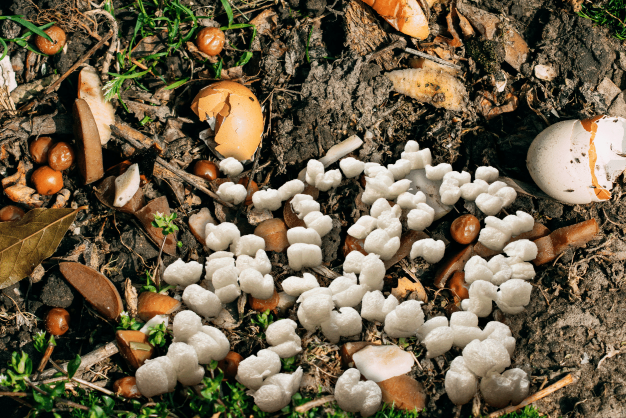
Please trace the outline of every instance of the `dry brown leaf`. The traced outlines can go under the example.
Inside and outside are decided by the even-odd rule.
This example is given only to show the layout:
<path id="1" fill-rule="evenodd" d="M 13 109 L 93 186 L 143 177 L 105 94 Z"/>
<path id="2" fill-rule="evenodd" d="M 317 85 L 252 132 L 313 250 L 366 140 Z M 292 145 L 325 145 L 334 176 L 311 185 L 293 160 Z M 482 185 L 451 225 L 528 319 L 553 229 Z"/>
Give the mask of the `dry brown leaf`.
<path id="1" fill-rule="evenodd" d="M 69 227 L 73 222 L 79 210 L 86 208 L 82 207 L 77 209 L 34 209 L 29 211 L 20 221 L 0 223 L 0 289 L 7 287 L 30 275 L 43 260 L 53 254 Z"/>

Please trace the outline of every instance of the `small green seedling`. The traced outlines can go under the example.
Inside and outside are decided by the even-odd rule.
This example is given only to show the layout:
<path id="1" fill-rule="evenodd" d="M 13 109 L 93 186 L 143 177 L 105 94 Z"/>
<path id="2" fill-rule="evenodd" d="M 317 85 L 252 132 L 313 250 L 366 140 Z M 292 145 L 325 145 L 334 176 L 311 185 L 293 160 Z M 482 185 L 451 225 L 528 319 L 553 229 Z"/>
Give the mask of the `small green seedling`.
<path id="1" fill-rule="evenodd" d="M 163 347 L 166 343 L 166 337 L 168 334 L 168 332 L 164 322 L 153 327 L 149 327 L 148 342 L 154 346 Z"/>
<path id="2" fill-rule="evenodd" d="M 125 311 L 120 314 L 120 321 L 117 328 L 119 330 L 138 330 L 142 327 L 141 323 L 137 322 L 135 318 L 131 318 L 128 313 Z"/>

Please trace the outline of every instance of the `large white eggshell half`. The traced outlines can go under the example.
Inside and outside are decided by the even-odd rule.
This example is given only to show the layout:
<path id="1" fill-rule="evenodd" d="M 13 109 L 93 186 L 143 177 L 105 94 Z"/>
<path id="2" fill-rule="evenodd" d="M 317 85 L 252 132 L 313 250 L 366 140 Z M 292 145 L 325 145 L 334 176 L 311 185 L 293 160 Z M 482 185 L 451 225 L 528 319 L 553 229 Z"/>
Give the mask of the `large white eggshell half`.
<path id="1" fill-rule="evenodd" d="M 621 156 L 626 147 L 626 119 L 603 116 L 598 119 L 581 121 L 577 120 L 563 121 L 550 126 L 538 135 L 530 146 L 527 156 L 527 166 L 534 181 L 543 191 L 552 197 L 565 203 L 576 204 L 583 204 L 608 200 L 611 196 L 610 191 L 614 181 L 626 168 L 626 158 Z"/>

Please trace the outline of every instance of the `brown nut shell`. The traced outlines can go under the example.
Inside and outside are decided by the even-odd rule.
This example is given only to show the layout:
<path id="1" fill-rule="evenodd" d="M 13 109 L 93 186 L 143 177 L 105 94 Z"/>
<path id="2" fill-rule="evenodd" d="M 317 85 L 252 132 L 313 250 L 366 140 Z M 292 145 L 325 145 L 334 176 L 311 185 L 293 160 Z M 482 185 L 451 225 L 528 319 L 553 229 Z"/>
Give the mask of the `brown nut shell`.
<path id="1" fill-rule="evenodd" d="M 58 26 L 54 25 L 49 28 L 43 31 L 53 40 L 50 41 L 41 36 L 37 35 L 35 39 L 35 43 L 38 49 L 43 53 L 47 55 L 52 55 L 56 54 L 62 50 L 66 42 L 66 36 L 65 31 Z"/>
<path id="2" fill-rule="evenodd" d="M 69 329 L 70 316 L 68 311 L 62 308 L 52 308 L 48 313 L 46 319 L 46 330 L 51 334 L 55 336 L 59 336 L 65 334 Z"/>
<path id="3" fill-rule="evenodd" d="M 443 288 L 451 276 L 457 271 L 463 271 L 464 267 L 467 262 L 474 254 L 473 247 L 468 245 L 456 253 L 454 253 L 447 257 L 442 261 L 441 265 L 436 274 L 434 283 L 437 288 Z"/>
<path id="4" fill-rule="evenodd" d="M 466 214 L 455 219 L 451 224 L 450 231 L 452 238 L 457 242 L 464 245 L 470 244 L 472 242 L 477 239 L 480 231 L 480 222 L 474 215 Z"/>
<path id="5" fill-rule="evenodd" d="M 248 296 L 248 300 L 250 304 L 250 308 L 258 312 L 265 312 L 266 310 L 270 310 L 274 311 L 279 304 L 280 298 L 275 288 L 273 295 L 268 299 L 262 300 L 264 299 L 259 299 L 255 298 L 250 295 Z"/>
<path id="6" fill-rule="evenodd" d="M 146 360 L 150 359 L 154 353 L 154 348 L 148 341 L 146 334 L 140 331 L 130 330 L 118 330 L 116 333 L 116 340 L 120 354 L 131 368 L 136 369 L 142 366 Z"/>
<path id="7" fill-rule="evenodd" d="M 138 316 L 142 321 L 147 322 L 155 316 L 158 315 L 164 315 L 169 314 L 176 310 L 181 306 L 181 302 L 169 296 L 152 292 L 144 292 L 139 295 L 138 302 Z"/>
<path id="8" fill-rule="evenodd" d="M 237 374 L 239 363 L 244 359 L 241 355 L 233 351 L 230 351 L 225 358 L 218 362 L 218 368 L 223 372 L 225 377 L 230 380 L 234 380 Z"/>
<path id="9" fill-rule="evenodd" d="M 252 204 L 252 198 L 253 194 L 257 192 L 259 189 L 257 184 L 253 179 L 252 181 L 249 190 L 248 189 L 248 177 L 242 177 L 238 182 L 238 184 L 240 184 L 246 187 L 248 193 L 247 194 L 245 201 L 245 205 L 248 206 Z"/>
<path id="10" fill-rule="evenodd" d="M 30 142 L 29 148 L 29 152 L 33 161 L 37 164 L 43 164 L 47 163 L 48 159 L 48 153 L 50 148 L 54 143 L 51 137 L 46 136 L 42 136 Z"/>
<path id="11" fill-rule="evenodd" d="M 382 401 L 386 404 L 393 404 L 395 409 L 399 409 L 407 411 L 420 411 L 425 408 L 427 396 L 421 383 L 412 378 L 407 375 L 400 375 L 377 383 L 382 392 Z"/>
<path id="12" fill-rule="evenodd" d="M 199 31 L 196 40 L 196 45 L 200 51 L 208 55 L 213 56 L 218 55 L 222 50 L 224 45 L 225 37 L 224 32 L 220 28 L 214 27 L 205 27 Z"/>
<path id="13" fill-rule="evenodd" d="M 47 166 L 43 166 L 32 172 L 31 180 L 34 185 L 37 192 L 41 195 L 49 196 L 58 193 L 63 187 L 63 177 L 62 173 Z"/>
<path id="14" fill-rule="evenodd" d="M 194 165 L 193 174 L 206 180 L 212 181 L 219 177 L 219 170 L 216 164 L 211 161 L 207 160 L 198 160 Z"/>
<path id="15" fill-rule="evenodd" d="M 447 283 L 446 287 L 452 292 L 455 302 L 455 303 L 469 298 L 469 294 L 468 289 L 465 285 L 465 273 L 462 271 L 456 271 L 450 278 Z"/>
<path id="16" fill-rule="evenodd" d="M 89 184 L 100 179 L 104 176 L 104 172 L 101 141 L 97 125 L 89 106 L 84 99 L 77 99 L 74 103 L 73 109 L 74 123 L 73 127 L 76 140 L 76 160 L 80 174 L 84 181 L 84 184 Z"/>
<path id="17" fill-rule="evenodd" d="M 75 156 L 73 148 L 65 142 L 58 142 L 49 148 L 48 155 L 48 163 L 51 168 L 58 171 L 62 171 L 68 169 L 73 164 Z"/>
<path id="18" fill-rule="evenodd" d="M 141 398 L 141 394 L 138 389 L 136 383 L 136 378 L 132 376 L 126 376 L 115 381 L 113 385 L 113 391 L 118 395 L 126 398 L 135 399 Z"/>
<path id="19" fill-rule="evenodd" d="M 0 209 L 0 222 L 4 222 L 17 221 L 21 220 L 26 213 L 20 208 L 16 206 L 12 205 L 8 205 Z"/>
<path id="20" fill-rule="evenodd" d="M 287 238 L 287 228 L 283 220 L 279 218 L 273 218 L 261 222 L 255 229 L 254 234 L 263 238 L 265 242 L 265 251 L 284 252 L 289 245 Z"/>
<path id="21" fill-rule="evenodd" d="M 93 307 L 97 311 L 104 317 L 109 320 L 116 320 L 120 315 L 123 310 L 123 304 L 120 296 L 114 284 L 105 276 L 92 268 L 76 262 L 61 262 L 59 266 L 60 271 L 67 280 Z"/>

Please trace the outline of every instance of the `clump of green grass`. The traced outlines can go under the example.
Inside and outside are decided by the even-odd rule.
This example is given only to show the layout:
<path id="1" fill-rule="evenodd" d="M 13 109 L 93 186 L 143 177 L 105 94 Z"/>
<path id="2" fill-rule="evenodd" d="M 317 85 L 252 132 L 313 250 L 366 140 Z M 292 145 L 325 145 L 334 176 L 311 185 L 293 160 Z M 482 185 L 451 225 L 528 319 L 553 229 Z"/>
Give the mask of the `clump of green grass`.
<path id="1" fill-rule="evenodd" d="M 609 0 L 603 4 L 594 3 L 590 4 L 583 4 L 582 9 L 578 14 L 580 16 L 591 20 L 600 26 L 605 26 L 609 28 L 615 37 L 621 40 L 626 40 L 626 0 Z"/>

